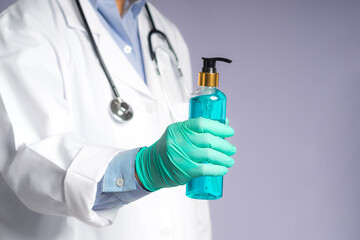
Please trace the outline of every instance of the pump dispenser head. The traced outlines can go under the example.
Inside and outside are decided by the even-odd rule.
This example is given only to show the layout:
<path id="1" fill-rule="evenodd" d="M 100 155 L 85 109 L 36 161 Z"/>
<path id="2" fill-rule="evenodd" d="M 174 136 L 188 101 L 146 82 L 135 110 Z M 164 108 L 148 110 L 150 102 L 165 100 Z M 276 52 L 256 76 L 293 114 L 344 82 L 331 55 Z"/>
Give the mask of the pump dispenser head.
<path id="1" fill-rule="evenodd" d="M 219 82 L 219 75 L 216 71 L 216 62 L 219 61 L 230 63 L 232 62 L 232 60 L 225 58 L 220 57 L 208 58 L 202 57 L 203 61 L 202 73 L 201 71 L 199 74 L 199 86 L 216 87 L 218 86 Z"/>

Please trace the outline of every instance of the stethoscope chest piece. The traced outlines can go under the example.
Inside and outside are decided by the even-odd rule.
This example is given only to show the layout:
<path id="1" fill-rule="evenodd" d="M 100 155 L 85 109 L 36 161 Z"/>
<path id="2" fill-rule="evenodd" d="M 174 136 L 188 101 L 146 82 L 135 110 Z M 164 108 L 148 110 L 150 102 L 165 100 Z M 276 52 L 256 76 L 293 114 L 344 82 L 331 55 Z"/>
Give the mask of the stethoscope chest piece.
<path id="1" fill-rule="evenodd" d="M 122 100 L 122 99 L 118 97 L 113 99 L 110 104 L 110 112 L 112 117 L 116 120 L 120 122 L 128 121 L 128 120 L 132 119 L 133 115 L 133 111 L 130 105 L 123 101 Z"/>

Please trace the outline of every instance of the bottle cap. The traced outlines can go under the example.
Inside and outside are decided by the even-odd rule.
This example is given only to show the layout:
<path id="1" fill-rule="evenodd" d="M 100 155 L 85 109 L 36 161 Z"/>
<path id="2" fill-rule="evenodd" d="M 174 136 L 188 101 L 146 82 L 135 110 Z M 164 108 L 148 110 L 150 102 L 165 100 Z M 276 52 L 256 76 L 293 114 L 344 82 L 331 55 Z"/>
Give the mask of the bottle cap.
<path id="1" fill-rule="evenodd" d="M 217 87 L 219 83 L 219 75 L 216 71 L 216 62 L 219 61 L 230 63 L 232 62 L 232 60 L 225 58 L 220 57 L 208 58 L 202 57 L 203 61 L 202 73 L 201 71 L 199 74 L 199 83 L 198 81 L 199 86 Z"/>

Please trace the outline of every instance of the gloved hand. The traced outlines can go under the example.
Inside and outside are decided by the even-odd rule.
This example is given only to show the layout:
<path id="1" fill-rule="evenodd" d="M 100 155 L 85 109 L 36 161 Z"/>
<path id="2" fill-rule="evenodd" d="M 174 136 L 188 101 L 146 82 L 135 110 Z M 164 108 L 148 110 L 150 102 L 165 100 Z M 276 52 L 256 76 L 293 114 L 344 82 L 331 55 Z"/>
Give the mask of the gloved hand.
<path id="1" fill-rule="evenodd" d="M 226 174 L 229 168 L 234 164 L 234 160 L 230 156 L 236 152 L 236 148 L 223 138 L 233 136 L 234 130 L 229 126 L 216 121 L 203 118 L 197 118 L 175 123 L 169 126 L 159 140 L 149 147 L 143 147 L 136 156 L 135 165 L 138 178 L 145 188 L 150 191 L 155 191 L 161 188 L 182 185 L 194 178 L 202 176 L 222 176 Z"/>

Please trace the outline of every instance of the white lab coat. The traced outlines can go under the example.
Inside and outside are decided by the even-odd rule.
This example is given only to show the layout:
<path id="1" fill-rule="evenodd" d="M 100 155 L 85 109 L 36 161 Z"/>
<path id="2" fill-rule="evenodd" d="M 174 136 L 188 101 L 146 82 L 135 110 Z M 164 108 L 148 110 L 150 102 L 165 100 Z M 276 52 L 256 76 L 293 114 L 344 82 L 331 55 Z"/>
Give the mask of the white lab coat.
<path id="1" fill-rule="evenodd" d="M 210 239 L 210 225 L 207 201 L 192 200 L 186 197 L 184 187 L 159 190 L 120 208 L 106 211 L 92 211 L 97 185 L 113 156 L 120 151 L 153 144 L 172 121 L 153 64 L 150 60 L 146 38 L 150 28 L 146 13 L 142 11 L 139 17 L 139 29 L 144 58 L 147 83 L 146 85 L 104 28 L 87 0 L 81 2 L 99 48 L 123 99 L 133 106 L 134 116 L 130 122 L 121 124 L 114 121 L 108 113 L 109 103 L 113 97 L 112 92 L 91 46 L 73 0 L 23 0 L 10 7 L 0 16 L 0 225 L 0 239 L 57 239 L 61 240 L 84 239 L 90 240 L 95 239 L 143 239 Z M 191 74 L 188 51 L 183 39 L 175 26 L 150 5 L 151 10 L 156 26 L 167 34 L 179 57 L 188 87 L 191 88 Z M 187 118 L 186 102 L 182 100 L 178 82 L 174 78 L 168 55 L 161 54 L 161 49 L 158 54 L 160 69 L 165 79 L 168 93 L 180 121 Z M 159 38 L 154 37 L 155 45 L 163 44 Z"/>

